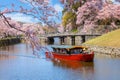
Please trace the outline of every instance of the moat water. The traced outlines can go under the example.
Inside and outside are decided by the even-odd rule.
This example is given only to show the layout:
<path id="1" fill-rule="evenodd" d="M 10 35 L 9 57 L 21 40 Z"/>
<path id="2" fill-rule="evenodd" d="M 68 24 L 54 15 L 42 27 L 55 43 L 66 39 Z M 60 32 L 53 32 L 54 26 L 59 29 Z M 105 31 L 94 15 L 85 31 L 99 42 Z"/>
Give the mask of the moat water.
<path id="1" fill-rule="evenodd" d="M 33 55 L 31 48 L 25 44 L 22 43 L 14 45 L 5 47 L 4 47 L 0 49 L 0 80 L 120 80 L 120 58 L 114 58 L 102 56 L 95 56 L 94 61 L 95 62 L 89 62 L 71 61 L 55 61 L 48 59 L 45 58 L 44 50 L 39 52 L 40 57 Z M 47 47 L 49 47 L 48 45 Z"/>

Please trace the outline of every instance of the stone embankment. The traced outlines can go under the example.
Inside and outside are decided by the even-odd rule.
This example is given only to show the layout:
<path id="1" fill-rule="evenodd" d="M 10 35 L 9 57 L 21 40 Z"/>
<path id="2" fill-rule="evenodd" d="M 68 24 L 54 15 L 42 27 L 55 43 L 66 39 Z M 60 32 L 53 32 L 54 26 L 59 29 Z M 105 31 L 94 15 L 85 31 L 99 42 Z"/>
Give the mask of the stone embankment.
<path id="1" fill-rule="evenodd" d="M 91 51 L 91 50 L 95 52 L 95 54 L 103 54 L 113 56 L 120 57 L 120 48 L 110 47 L 105 47 L 97 46 L 89 45 L 85 45 L 83 46 L 88 46 L 90 51 Z"/>
<path id="2" fill-rule="evenodd" d="M 0 39 L 0 47 L 2 46 L 13 45 L 11 44 L 16 44 L 21 42 L 21 39 L 19 38 L 3 38 L 5 39 Z"/>

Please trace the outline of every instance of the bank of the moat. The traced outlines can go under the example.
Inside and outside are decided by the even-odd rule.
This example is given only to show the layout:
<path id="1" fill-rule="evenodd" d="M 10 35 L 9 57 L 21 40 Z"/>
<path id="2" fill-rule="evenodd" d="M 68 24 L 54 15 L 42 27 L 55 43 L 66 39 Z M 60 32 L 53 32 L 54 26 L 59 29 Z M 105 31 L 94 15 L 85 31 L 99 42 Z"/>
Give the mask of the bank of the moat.
<path id="1" fill-rule="evenodd" d="M 16 44 L 21 42 L 21 38 L 13 37 L 9 38 L 6 38 L 0 39 L 0 48 L 2 46 L 6 46 Z"/>
<path id="2" fill-rule="evenodd" d="M 95 51 L 95 53 L 106 54 L 106 55 L 119 56 L 120 58 L 120 41 L 119 43 L 120 39 L 120 34 L 119 36 L 120 32 L 120 29 L 113 31 L 103 35 L 90 40 L 82 44 L 89 47 L 89 49 Z"/>
<path id="3" fill-rule="evenodd" d="M 120 48 L 110 47 L 101 46 L 89 45 L 84 45 L 82 46 L 87 46 L 89 51 L 94 51 L 97 56 L 97 54 L 100 55 L 100 54 L 103 55 L 101 54 L 108 55 L 116 57 L 120 57 Z"/>

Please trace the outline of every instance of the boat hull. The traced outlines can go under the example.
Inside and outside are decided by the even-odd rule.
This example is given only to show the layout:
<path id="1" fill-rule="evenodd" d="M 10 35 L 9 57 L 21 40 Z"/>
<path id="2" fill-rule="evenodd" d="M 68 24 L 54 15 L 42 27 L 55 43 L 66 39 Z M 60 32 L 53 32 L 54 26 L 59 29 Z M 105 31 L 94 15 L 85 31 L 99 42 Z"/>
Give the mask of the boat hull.
<path id="1" fill-rule="evenodd" d="M 46 57 L 49 58 L 57 59 L 62 60 L 69 60 L 82 61 L 89 62 L 93 61 L 94 57 L 94 53 L 92 52 L 89 54 L 85 53 L 79 54 L 60 54 L 52 52 L 53 53 L 46 52 Z"/>

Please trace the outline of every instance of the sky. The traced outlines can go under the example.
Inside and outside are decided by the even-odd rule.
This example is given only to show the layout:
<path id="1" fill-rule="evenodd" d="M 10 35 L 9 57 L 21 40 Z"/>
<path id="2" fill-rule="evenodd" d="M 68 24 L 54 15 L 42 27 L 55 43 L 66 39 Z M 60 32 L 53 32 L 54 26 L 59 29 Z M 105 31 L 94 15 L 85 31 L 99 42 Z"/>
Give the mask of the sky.
<path id="1" fill-rule="evenodd" d="M 12 14 L 7 14 L 4 16 L 10 17 L 14 20 L 24 22 L 31 23 L 35 22 L 39 22 L 39 20 L 33 18 L 33 17 L 26 15 L 25 15 L 21 13 L 10 13 Z M 30 6 L 25 4 L 24 4 L 19 1 L 21 0 L 0 0 L 0 10 L 2 11 L 5 7 L 10 8 L 11 8 L 11 4 L 15 4 L 15 8 L 18 9 L 19 9 L 19 6 L 24 6 L 28 8 Z M 61 22 L 62 11 L 63 9 L 61 2 L 60 4 L 59 0 L 50 0 L 50 5 L 52 5 L 58 13 L 58 14 L 60 18 L 60 19 L 56 21 L 59 23 Z"/>

